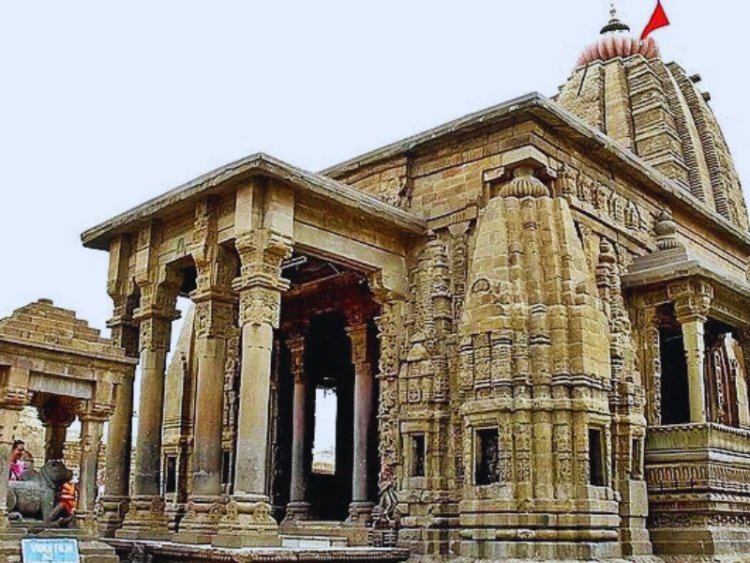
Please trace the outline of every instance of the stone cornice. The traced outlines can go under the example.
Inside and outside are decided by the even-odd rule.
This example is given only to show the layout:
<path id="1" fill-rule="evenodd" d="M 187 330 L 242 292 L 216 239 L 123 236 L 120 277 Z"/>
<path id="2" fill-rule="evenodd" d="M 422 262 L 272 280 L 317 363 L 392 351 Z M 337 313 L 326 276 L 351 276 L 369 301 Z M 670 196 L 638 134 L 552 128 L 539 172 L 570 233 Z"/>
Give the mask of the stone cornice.
<path id="1" fill-rule="evenodd" d="M 464 134 L 493 125 L 516 122 L 525 117 L 535 119 L 551 127 L 559 134 L 583 146 L 592 160 L 617 167 L 637 183 L 644 184 L 643 189 L 658 194 L 702 219 L 708 219 L 712 225 L 743 245 L 746 249 L 750 249 L 750 234 L 741 231 L 725 218 L 707 207 L 704 203 L 608 136 L 592 127 L 553 101 L 538 93 L 531 93 L 468 115 L 326 169 L 319 173 L 336 178 L 351 173 L 364 166 L 370 165 L 420 149 L 425 149 L 433 144 L 446 141 L 449 136 Z"/>
<path id="2" fill-rule="evenodd" d="M 84 232 L 81 236 L 84 246 L 104 250 L 109 249 L 109 241 L 117 235 L 133 231 L 148 220 L 156 219 L 175 207 L 189 202 L 197 203 L 198 199 L 220 192 L 227 183 L 259 175 L 270 177 L 329 201 L 333 201 L 345 207 L 359 211 L 397 230 L 414 234 L 422 234 L 427 230 L 424 221 L 409 213 L 387 204 L 348 185 L 319 174 L 305 171 L 265 154 L 257 153 L 224 166 L 186 183 Z"/>

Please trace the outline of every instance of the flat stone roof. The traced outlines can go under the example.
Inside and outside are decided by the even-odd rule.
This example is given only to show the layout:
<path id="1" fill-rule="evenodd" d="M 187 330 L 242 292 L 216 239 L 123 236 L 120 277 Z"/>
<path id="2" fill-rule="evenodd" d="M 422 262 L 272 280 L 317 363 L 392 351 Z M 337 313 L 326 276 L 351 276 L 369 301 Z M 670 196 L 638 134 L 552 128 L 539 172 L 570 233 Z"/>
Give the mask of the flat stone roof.
<path id="1" fill-rule="evenodd" d="M 82 233 L 83 246 L 107 250 L 110 239 L 142 222 L 157 217 L 171 207 L 217 191 L 223 182 L 258 175 L 266 175 L 368 215 L 405 232 L 419 234 L 426 232 L 426 222 L 415 215 L 385 203 L 351 186 L 331 178 L 352 172 L 364 166 L 427 147 L 432 143 L 443 142 L 453 134 L 463 134 L 494 124 L 531 117 L 547 125 L 585 148 L 593 158 L 618 168 L 625 174 L 651 188 L 654 192 L 698 217 L 709 220 L 715 227 L 750 250 L 750 233 L 741 231 L 727 219 L 709 208 L 697 198 L 612 139 L 575 116 L 550 99 L 538 93 L 532 93 L 465 116 L 429 130 L 346 161 L 317 173 L 305 171 L 263 153 L 257 153 L 224 166 L 197 178 Z"/>
<path id="2" fill-rule="evenodd" d="M 84 232 L 81 237 L 85 247 L 108 250 L 109 240 L 118 234 L 133 229 L 135 225 L 156 217 L 176 205 L 193 200 L 218 190 L 220 185 L 228 181 L 259 175 L 272 177 L 299 189 L 305 190 L 318 196 L 366 214 L 404 232 L 418 234 L 426 233 L 426 222 L 412 214 L 385 203 L 353 187 L 325 176 L 300 169 L 263 153 L 257 153 L 221 167 L 167 192 L 105 222 Z"/>
<path id="3" fill-rule="evenodd" d="M 336 177 L 353 172 L 362 167 L 427 147 L 432 143 L 439 142 L 454 134 L 463 134 L 492 125 L 525 117 L 532 117 L 550 126 L 556 131 L 586 147 L 587 151 L 598 160 L 617 166 L 628 175 L 650 187 L 657 193 L 697 215 L 707 219 L 732 238 L 750 248 L 750 233 L 741 231 L 727 219 L 709 208 L 704 203 L 641 159 L 636 155 L 600 131 L 589 125 L 544 95 L 534 92 L 465 116 L 325 169 L 320 174 Z"/>

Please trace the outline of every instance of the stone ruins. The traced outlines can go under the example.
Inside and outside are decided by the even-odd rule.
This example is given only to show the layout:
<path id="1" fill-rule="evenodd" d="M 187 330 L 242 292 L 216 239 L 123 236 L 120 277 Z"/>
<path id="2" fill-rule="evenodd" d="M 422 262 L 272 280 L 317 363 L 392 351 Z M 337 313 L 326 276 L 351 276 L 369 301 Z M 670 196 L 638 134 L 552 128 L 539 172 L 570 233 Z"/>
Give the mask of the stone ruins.
<path id="1" fill-rule="evenodd" d="M 122 380 L 108 368 L 78 380 L 73 372 L 50 370 L 62 385 L 46 387 L 43 367 L 10 365 L 0 347 L 3 393 L 3 460 L 9 451 L 13 413 L 31 397 L 45 408 L 47 393 L 70 388 L 85 424 L 82 473 L 90 474 L 102 419 L 109 418 L 106 486 L 95 517 L 100 532 L 122 557 L 141 562 L 226 558 L 226 547 L 253 560 L 436 561 L 456 559 L 595 560 L 658 557 L 673 561 L 750 560 L 750 239 L 747 210 L 732 157 L 697 76 L 662 61 L 653 39 L 638 43 L 614 16 L 553 99 L 534 94 L 509 101 L 313 174 L 259 153 L 210 172 L 83 233 L 84 246 L 110 253 L 107 291 L 114 302 L 111 357 L 89 350 L 97 361 L 121 364 Z M 179 297 L 190 300 L 170 364 L 168 356 Z M 132 365 L 138 359 L 141 373 L 137 428 L 133 430 Z M 83 487 L 81 525 L 93 525 L 93 491 Z M 129 435 L 137 429 L 132 469 Z"/>

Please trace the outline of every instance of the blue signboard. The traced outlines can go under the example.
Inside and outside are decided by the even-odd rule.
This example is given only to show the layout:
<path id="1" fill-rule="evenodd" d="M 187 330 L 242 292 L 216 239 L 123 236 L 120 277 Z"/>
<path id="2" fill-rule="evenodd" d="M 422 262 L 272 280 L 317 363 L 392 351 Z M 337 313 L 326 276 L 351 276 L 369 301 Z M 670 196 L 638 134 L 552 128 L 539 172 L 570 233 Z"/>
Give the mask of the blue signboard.
<path id="1" fill-rule="evenodd" d="M 22 539 L 22 557 L 23 563 L 79 563 L 79 557 L 77 540 L 73 539 Z"/>

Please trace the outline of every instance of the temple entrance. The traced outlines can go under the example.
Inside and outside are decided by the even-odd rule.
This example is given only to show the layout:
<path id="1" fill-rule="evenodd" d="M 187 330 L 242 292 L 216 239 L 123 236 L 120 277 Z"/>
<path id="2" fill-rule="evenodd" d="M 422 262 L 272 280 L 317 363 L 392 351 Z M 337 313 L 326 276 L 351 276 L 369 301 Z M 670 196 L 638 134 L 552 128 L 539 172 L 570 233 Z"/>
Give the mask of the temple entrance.
<path id="1" fill-rule="evenodd" d="M 277 335 L 276 358 L 272 388 L 272 424 L 269 456 L 271 469 L 269 486 L 276 516 L 289 527 L 297 527 L 308 521 L 356 524 L 360 518 L 367 520 L 376 497 L 377 477 L 377 386 L 375 378 L 377 359 L 377 342 L 374 321 L 379 309 L 373 300 L 365 274 L 314 256 L 296 255 L 289 260 L 283 275 L 291 281 L 291 288 L 282 297 L 280 330 Z"/>
<path id="2" fill-rule="evenodd" d="M 306 366 L 312 388 L 309 397 L 311 403 L 309 424 L 313 431 L 307 446 L 311 462 L 308 490 L 312 516 L 317 519 L 342 521 L 346 519 L 352 498 L 352 464 L 354 381 L 353 366 L 351 362 L 351 347 L 345 331 L 344 318 L 338 315 L 324 315 L 311 322 Z"/>

